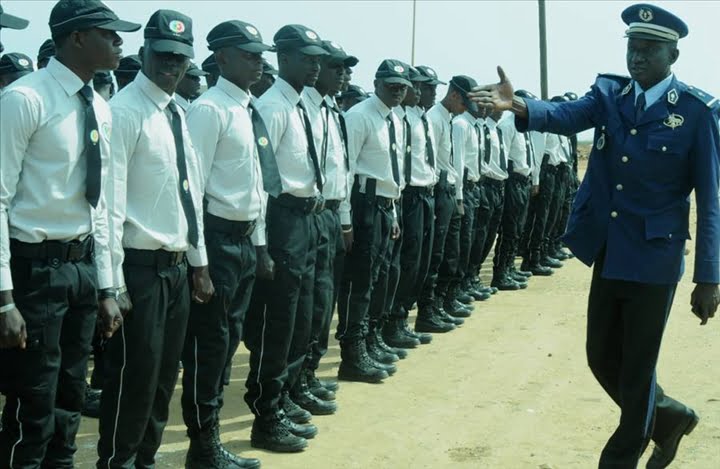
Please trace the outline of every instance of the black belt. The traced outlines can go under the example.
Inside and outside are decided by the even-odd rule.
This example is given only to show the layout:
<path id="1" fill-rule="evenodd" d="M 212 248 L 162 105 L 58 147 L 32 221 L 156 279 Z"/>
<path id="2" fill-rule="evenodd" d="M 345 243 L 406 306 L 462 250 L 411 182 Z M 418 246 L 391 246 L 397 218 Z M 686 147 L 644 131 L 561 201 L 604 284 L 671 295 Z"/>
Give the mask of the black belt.
<path id="1" fill-rule="evenodd" d="M 548 163 L 548 164 L 543 163 L 542 167 L 541 165 L 541 170 L 546 171 L 548 171 L 552 173 L 557 173 L 559 166 L 554 166 Z"/>
<path id="2" fill-rule="evenodd" d="M 488 177 L 486 177 L 483 182 L 484 185 L 495 187 L 504 187 L 505 185 L 505 181 L 503 180 L 499 180 Z"/>
<path id="3" fill-rule="evenodd" d="M 342 201 L 340 200 L 326 200 L 325 203 L 325 209 L 335 212 L 339 209 L 340 206 Z"/>
<path id="4" fill-rule="evenodd" d="M 471 190 L 471 191 L 475 189 L 476 188 L 478 184 L 477 182 L 468 180 L 464 184 L 464 189 Z"/>
<path id="5" fill-rule="evenodd" d="M 386 209 L 391 209 L 393 206 L 393 199 L 388 198 L 381 196 L 377 196 L 376 194 L 375 199 L 375 201 L 378 207 Z"/>
<path id="6" fill-rule="evenodd" d="M 124 251 L 125 255 L 124 262 L 129 265 L 134 265 L 164 268 L 176 266 L 185 263 L 186 254 L 184 251 L 174 252 L 163 250 L 147 250 L 126 248 Z"/>
<path id="7" fill-rule="evenodd" d="M 270 201 L 278 205 L 286 208 L 298 210 L 306 214 L 319 213 L 324 208 L 324 200 L 320 197 L 310 197 L 306 198 L 298 197 L 286 193 L 282 193 L 277 198 L 273 197 L 270 197 Z"/>
<path id="8" fill-rule="evenodd" d="M 56 266 L 61 263 L 70 262 L 77 262 L 91 257 L 94 250 L 94 241 L 92 236 L 88 236 L 85 240 L 81 241 L 78 240 L 66 242 L 58 241 L 45 241 L 38 243 L 28 243 L 13 239 L 10 240 L 10 244 L 11 256 L 21 258 L 36 260 L 46 260 L 52 265 Z"/>
<path id="9" fill-rule="evenodd" d="M 248 237 L 252 235 L 256 226 L 256 221 L 234 221 L 215 216 L 205 211 L 204 224 L 205 229 L 222 233 L 243 237 Z"/>
<path id="10" fill-rule="evenodd" d="M 423 195 L 432 197 L 434 194 L 434 187 L 430 186 L 426 187 L 414 186 L 406 186 L 402 193 Z"/>
<path id="11" fill-rule="evenodd" d="M 511 179 L 518 180 L 522 182 L 530 182 L 531 178 L 531 176 L 525 176 L 519 173 L 513 172 L 509 174 L 509 178 Z"/>

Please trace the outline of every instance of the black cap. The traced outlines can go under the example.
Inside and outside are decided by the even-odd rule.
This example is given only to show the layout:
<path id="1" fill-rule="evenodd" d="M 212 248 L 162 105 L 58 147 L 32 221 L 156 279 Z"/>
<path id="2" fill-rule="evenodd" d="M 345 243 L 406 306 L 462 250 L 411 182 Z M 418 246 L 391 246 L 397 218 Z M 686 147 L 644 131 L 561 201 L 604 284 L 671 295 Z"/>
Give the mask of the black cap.
<path id="1" fill-rule="evenodd" d="M 327 41 L 323 40 L 322 43 L 323 48 L 329 53 L 329 59 L 333 61 L 342 62 L 345 67 L 353 67 L 357 65 L 359 61 L 356 57 L 348 55 L 340 45 L 332 41 Z"/>
<path id="2" fill-rule="evenodd" d="M 532 93 L 526 90 L 521 89 L 519 90 L 515 90 L 514 94 L 519 97 L 527 99 L 535 100 L 539 100 L 539 98 Z"/>
<path id="3" fill-rule="evenodd" d="M 115 31 L 132 32 L 139 30 L 141 25 L 136 23 L 120 20 L 116 14 L 99 0 L 60 0 L 52 9 L 49 21 L 50 30 L 53 37 L 68 34 L 74 31 L 96 28 Z"/>
<path id="4" fill-rule="evenodd" d="M 396 83 L 408 86 L 412 86 L 412 84 L 409 80 L 408 66 L 399 60 L 387 59 L 380 63 L 374 78 L 382 80 L 387 83 Z"/>
<path id="5" fill-rule="evenodd" d="M 273 39 L 275 46 L 278 51 L 295 50 L 307 55 L 328 55 L 328 52 L 323 48 L 321 40 L 316 32 L 302 25 L 285 25 L 275 35 Z"/>
<path id="6" fill-rule="evenodd" d="M 40 46 L 38 53 L 38 62 L 42 61 L 43 59 L 47 59 L 56 55 L 55 44 L 52 39 L 48 39 Z"/>
<path id="7" fill-rule="evenodd" d="M 560 96 L 555 96 L 550 99 L 551 102 L 565 102 L 569 101 L 569 98 L 563 95 L 562 96 L 558 95 Z"/>
<path id="8" fill-rule="evenodd" d="M 5 28 L 19 30 L 25 29 L 28 25 L 29 21 L 25 19 L 4 12 L 2 7 L 0 4 L 0 29 Z"/>
<path id="9" fill-rule="evenodd" d="M 688 35 L 689 29 L 684 21 L 672 13 L 654 5 L 646 4 L 635 4 L 625 9 L 621 14 L 622 19 L 629 27 L 626 32 L 626 37 L 664 42 L 675 42 Z"/>
<path id="10" fill-rule="evenodd" d="M 476 114 L 478 110 L 477 105 L 468 98 L 468 93 L 474 88 L 478 86 L 476 81 L 471 77 L 463 75 L 456 75 L 450 81 L 449 86 L 460 94 L 465 105 L 471 113 Z"/>
<path id="11" fill-rule="evenodd" d="M 362 100 L 367 98 L 369 95 L 364 89 L 357 85 L 350 84 L 345 92 L 341 93 L 340 97 L 341 99 L 350 98 L 357 98 Z"/>
<path id="12" fill-rule="evenodd" d="M 428 66 L 420 65 L 414 67 L 423 75 L 431 79 L 427 83 L 430 85 L 447 85 L 447 83 L 443 81 L 439 80 L 437 74 L 434 69 Z"/>
<path id="13" fill-rule="evenodd" d="M 276 75 L 278 74 L 278 70 L 270 63 L 265 59 L 263 59 L 263 69 L 262 74 Z"/>
<path id="14" fill-rule="evenodd" d="M 94 74 L 93 79 L 93 85 L 98 86 L 112 84 L 113 80 L 111 73 L 108 71 L 99 71 Z"/>
<path id="15" fill-rule="evenodd" d="M 412 66 L 408 66 L 409 72 L 410 81 L 413 82 L 426 83 L 432 81 L 432 79 L 422 74 L 417 68 Z"/>
<path id="16" fill-rule="evenodd" d="M 212 54 L 204 60 L 201 65 L 202 70 L 209 74 L 218 75 L 220 74 L 220 70 L 215 58 L 214 54 Z"/>
<path id="17" fill-rule="evenodd" d="M 574 101 L 578 99 L 578 95 L 576 93 L 569 91 L 565 93 L 564 96 L 571 101 Z"/>
<path id="18" fill-rule="evenodd" d="M 197 65 L 191 62 L 185 74 L 186 75 L 193 77 L 203 77 L 208 75 L 210 74 L 206 72 L 197 67 Z"/>
<path id="19" fill-rule="evenodd" d="M 24 54 L 20 53 L 6 53 L 0 59 L 0 75 L 8 74 L 10 73 L 25 72 L 29 73 L 34 71 L 32 60 Z"/>
<path id="20" fill-rule="evenodd" d="M 208 47 L 212 52 L 224 47 L 233 46 L 251 53 L 261 53 L 272 49 L 272 46 L 263 43 L 261 34 L 253 25 L 237 20 L 230 20 L 219 24 L 212 29 L 207 36 Z"/>
<path id="21" fill-rule="evenodd" d="M 158 53 L 172 53 L 182 55 L 189 58 L 194 58 L 192 26 L 192 20 L 188 16 L 173 10 L 157 10 L 150 18 L 144 30 L 144 37 L 149 43 L 152 50 Z"/>
<path id="22" fill-rule="evenodd" d="M 131 55 L 124 57 L 120 60 L 118 68 L 114 71 L 115 75 L 136 75 L 140 70 L 142 65 L 138 55 Z"/>

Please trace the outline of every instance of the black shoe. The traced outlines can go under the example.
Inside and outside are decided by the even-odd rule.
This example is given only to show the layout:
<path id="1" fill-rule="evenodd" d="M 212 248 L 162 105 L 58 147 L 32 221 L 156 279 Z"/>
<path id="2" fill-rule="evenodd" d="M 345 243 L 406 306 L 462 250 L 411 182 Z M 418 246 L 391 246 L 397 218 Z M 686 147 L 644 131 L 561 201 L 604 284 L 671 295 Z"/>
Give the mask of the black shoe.
<path id="1" fill-rule="evenodd" d="M 383 337 L 383 331 L 387 323 L 392 320 L 388 320 L 382 323 L 385 325 L 376 327 L 374 331 L 379 348 L 388 353 L 395 355 L 400 359 L 405 359 L 408 355 L 406 350 L 402 348 L 398 348 L 388 345 L 385 341 Z"/>
<path id="2" fill-rule="evenodd" d="M 415 348 L 420 345 L 420 341 L 403 334 L 400 325 L 401 319 L 391 319 L 386 322 L 383 328 L 383 339 L 386 344 L 397 349 L 408 349 Z"/>
<path id="3" fill-rule="evenodd" d="M 490 298 L 491 294 L 489 291 L 481 291 L 477 289 L 472 285 L 467 285 L 465 291 L 471 296 L 472 296 L 475 301 L 485 301 Z"/>
<path id="4" fill-rule="evenodd" d="M 540 265 L 545 267 L 549 267 L 555 269 L 562 268 L 563 266 L 562 262 L 554 258 L 549 256 L 546 256 L 540 260 Z"/>
<path id="5" fill-rule="evenodd" d="M 463 304 L 468 305 L 472 304 L 474 300 L 474 298 L 464 290 L 458 288 L 456 291 L 453 296 L 454 296 L 455 300 Z"/>
<path id="6" fill-rule="evenodd" d="M 426 308 L 421 310 L 417 316 L 414 329 L 417 331 L 429 333 L 444 333 L 449 332 L 455 329 L 455 325 L 444 321 L 429 308 Z"/>
<path id="7" fill-rule="evenodd" d="M 528 277 L 525 276 L 516 271 L 511 271 L 507 274 L 509 274 L 510 279 L 518 283 L 527 283 Z"/>
<path id="8" fill-rule="evenodd" d="M 212 428 L 212 435 L 213 439 L 219 447 L 224 457 L 229 460 L 237 467 L 247 469 L 259 469 L 261 466 L 260 460 L 253 458 L 246 458 L 236 455 L 225 448 L 220 439 L 220 435 L 219 424 L 216 422 Z"/>
<path id="9" fill-rule="evenodd" d="M 448 301 L 446 300 L 443 305 L 443 309 L 446 314 L 456 319 L 469 317 L 471 315 L 470 311 L 466 308 L 460 303 L 456 300 L 452 300 Z M 464 321 L 458 323 L 457 321 L 450 321 L 457 325 L 464 323 Z"/>
<path id="10" fill-rule="evenodd" d="M 419 333 L 411 329 L 406 320 L 402 320 L 400 324 L 401 329 L 401 333 L 407 336 L 418 340 L 421 344 L 425 345 L 431 343 L 432 339 L 432 335 L 428 333 Z"/>
<path id="11" fill-rule="evenodd" d="M 513 267 L 511 270 L 512 273 L 517 274 L 527 279 L 532 277 L 533 275 L 533 273 L 529 271 L 523 270 L 518 270 Z"/>
<path id="12" fill-rule="evenodd" d="M 86 417 L 91 418 L 99 419 L 100 413 L 99 406 L 100 408 L 101 390 L 92 389 L 90 386 L 86 386 L 85 399 L 81 410 L 81 414 Z"/>
<path id="13" fill-rule="evenodd" d="M 397 370 L 397 366 L 393 364 L 382 363 L 376 360 L 368 353 L 369 360 L 373 367 L 381 370 L 386 372 L 390 376 L 394 375 Z"/>
<path id="14" fill-rule="evenodd" d="M 493 276 L 492 286 L 497 288 L 501 291 L 512 291 L 519 290 L 520 286 L 513 280 L 502 274 L 498 274 Z"/>
<path id="15" fill-rule="evenodd" d="M 297 424 L 305 424 L 311 421 L 312 414 L 298 405 L 297 403 L 292 400 L 287 392 L 283 392 L 280 399 L 280 405 L 286 416 Z"/>
<path id="16" fill-rule="evenodd" d="M 326 389 L 335 393 L 337 393 L 339 389 L 339 384 L 336 382 L 338 381 L 330 380 L 319 379 L 318 382 L 319 380 L 320 385 Z"/>
<path id="17" fill-rule="evenodd" d="M 374 366 L 367 353 L 364 339 L 354 341 L 341 343 L 341 361 L 338 372 L 338 379 L 347 381 L 351 381 L 371 383 L 378 383 L 385 379 L 389 376 L 387 372 L 379 369 Z"/>
<path id="18" fill-rule="evenodd" d="M 652 454 L 647 463 L 646 469 L 663 469 L 669 466 L 675 458 L 682 437 L 691 433 L 699 422 L 699 418 L 692 409 L 688 408 L 685 414 L 677 423 L 668 436 L 660 441 L 656 441 L 656 444 Z"/>
<path id="19" fill-rule="evenodd" d="M 554 274 L 552 268 L 543 266 L 538 262 L 523 261 L 523 264 L 521 265 L 521 269 L 530 271 L 535 276 L 550 276 Z"/>
<path id="20" fill-rule="evenodd" d="M 255 448 L 268 450 L 269 451 L 286 453 L 303 451 L 309 444 L 305 438 L 299 437 L 293 434 L 288 426 L 284 423 L 284 419 L 281 413 L 269 416 L 256 417 L 253 423 L 251 433 L 251 446 Z"/>
<path id="21" fill-rule="evenodd" d="M 298 424 L 290 420 L 283 412 L 283 422 L 287 427 L 293 435 L 304 438 L 307 440 L 312 439 L 318 434 L 318 430 L 316 426 L 312 423 L 304 424 Z"/>
<path id="22" fill-rule="evenodd" d="M 313 415 L 333 415 L 337 410 L 337 404 L 333 401 L 327 401 L 320 399 L 310 392 L 307 381 L 307 375 L 302 373 L 293 389 L 291 389 L 290 396 L 293 402 L 294 402 L 303 409 L 309 412 Z"/>
<path id="23" fill-rule="evenodd" d="M 306 379 L 308 388 L 311 393 L 320 399 L 326 401 L 334 401 L 336 397 L 335 393 L 322 386 L 321 382 L 315 375 L 315 371 L 310 369 L 303 369 L 303 371 L 306 375 Z"/>
<path id="24" fill-rule="evenodd" d="M 569 256 L 563 250 L 559 249 L 557 249 L 557 250 L 553 252 L 552 257 L 561 261 L 569 260 Z"/>
<path id="25" fill-rule="evenodd" d="M 375 328 L 371 328 L 366 339 L 366 347 L 369 357 L 377 362 L 387 365 L 390 365 L 400 360 L 398 356 L 383 349 L 380 345 L 375 332 Z"/>
<path id="26" fill-rule="evenodd" d="M 255 469 L 260 468 L 260 461 L 256 459 L 250 459 L 242 458 L 233 454 L 228 451 L 220 444 L 219 437 L 219 426 L 217 424 L 212 428 L 191 436 L 189 448 L 186 455 L 185 464 L 185 469 L 236 469 L 240 468 L 251 469 Z"/>

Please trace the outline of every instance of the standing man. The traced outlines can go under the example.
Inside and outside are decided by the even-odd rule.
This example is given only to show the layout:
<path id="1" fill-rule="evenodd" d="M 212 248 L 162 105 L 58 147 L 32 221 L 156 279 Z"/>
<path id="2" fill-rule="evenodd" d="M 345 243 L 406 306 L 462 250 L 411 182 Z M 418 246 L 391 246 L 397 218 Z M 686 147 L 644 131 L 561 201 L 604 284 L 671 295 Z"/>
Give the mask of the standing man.
<path id="1" fill-rule="evenodd" d="M 29 21 L 23 18 L 18 17 L 4 12 L 2 6 L 0 6 L 0 30 L 4 28 L 7 29 L 22 30 L 28 27 Z M 4 47 L 0 41 L 0 53 L 4 52 Z"/>
<path id="2" fill-rule="evenodd" d="M 113 71 L 118 87 L 118 92 L 124 88 L 134 80 L 140 70 L 142 65 L 138 56 L 139 55 L 131 55 L 121 58 L 119 67 Z"/>
<path id="3" fill-rule="evenodd" d="M 670 69 L 679 56 L 677 42 L 689 32 L 684 22 L 671 13 L 653 5 L 641 4 L 628 7 L 621 16 L 628 26 L 627 65 L 631 77 L 600 75 L 587 95 L 574 102 L 554 103 L 513 99 L 512 86 L 500 68 L 501 81 L 474 94 L 481 105 L 515 112 L 519 130 L 531 129 L 568 134 L 596 128 L 588 172 L 577 195 L 564 241 L 580 260 L 594 267 L 588 307 L 587 353 L 589 365 L 600 384 L 621 409 L 620 423 L 601 453 L 600 468 L 634 468 L 651 438 L 656 445 L 646 468 L 659 469 L 671 465 L 682 437 L 690 433 L 699 421 L 694 411 L 665 394 L 656 381 L 656 364 L 663 333 L 678 281 L 683 273 L 685 240 L 689 239 L 689 196 L 694 190 L 697 208 L 696 257 L 691 308 L 703 325 L 714 316 L 720 299 L 720 243 L 718 226 L 720 222 L 720 138 L 718 124 L 720 113 L 717 99 L 678 80 Z"/>
<path id="4" fill-rule="evenodd" d="M 189 17 L 173 10 L 158 10 L 150 18 L 144 30 L 145 43 L 140 50 L 142 69 L 133 82 L 112 100 L 111 108 L 115 125 L 111 139 L 115 188 L 112 217 L 115 282 L 121 292 L 120 299 L 125 318 L 123 326 L 105 347 L 106 374 L 101 398 L 97 468 L 153 467 L 168 415 L 170 402 L 176 382 L 190 307 L 187 259 L 191 266 L 192 302 L 207 303 L 213 295 L 214 289 L 208 273 L 207 256 L 204 243 L 200 171 L 185 123 L 184 114 L 173 101 L 174 93 L 193 56 L 192 22 Z"/>
<path id="5" fill-rule="evenodd" d="M 554 174 L 553 190 L 550 199 L 547 222 L 544 230 L 540 256 L 540 264 L 546 267 L 557 269 L 563 266 L 562 262 L 554 257 L 553 245 L 556 226 L 560 217 L 566 194 L 569 175 L 567 138 L 563 135 L 548 133 L 546 137 L 546 144 L 545 153 L 550 172 Z M 556 98 L 554 102 L 565 102 L 563 98 Z"/>
<path id="6" fill-rule="evenodd" d="M 429 111 L 435 104 L 437 93 L 437 85 L 446 85 L 448 84 L 438 79 L 438 76 L 434 69 L 428 66 L 422 65 L 415 67 L 421 75 L 425 76 L 428 80 L 421 83 L 420 88 L 421 97 L 420 101 L 420 105 L 425 111 Z"/>
<path id="7" fill-rule="evenodd" d="M 357 85 L 350 84 L 347 89 L 340 94 L 338 99 L 341 105 L 343 112 L 349 111 L 352 107 L 368 98 L 369 94 L 361 87 Z"/>
<path id="8" fill-rule="evenodd" d="M 186 73 L 177 88 L 175 99 L 176 102 L 186 113 L 192 101 L 193 101 L 199 97 L 201 93 L 201 77 L 205 77 L 209 74 L 199 68 L 191 62 Z"/>
<path id="9" fill-rule="evenodd" d="M 96 71 L 118 67 L 122 42 L 116 31 L 136 31 L 141 25 L 122 21 L 100 1 L 61 1 L 53 6 L 49 23 L 59 51 L 46 68 L 4 89 L 0 101 L 3 112 L 14 116 L 0 123 L 0 320 L 0 390 L 6 397 L 0 434 L 0 467 L 72 467 L 84 394 L 88 358 L 92 337 L 99 318 L 103 335 L 108 339 L 123 322 L 115 299 L 107 202 L 111 199 L 110 154 L 111 113 L 107 105 L 88 85 Z M 28 22 L 9 18 L 0 10 L 0 26 L 24 26 Z"/>
<path id="10" fill-rule="evenodd" d="M 275 34 L 274 40 L 278 55 L 279 79 L 257 102 L 256 106 L 267 127 L 269 137 L 257 140 L 260 146 L 272 145 L 280 180 L 272 187 L 264 186 L 269 195 L 267 207 L 267 249 L 275 265 L 274 277 L 262 291 L 255 290 L 264 300 L 265 308 L 251 308 L 247 317 L 244 339 L 250 354 L 250 369 L 246 383 L 245 401 L 255 416 L 252 429 L 251 442 L 253 447 L 279 452 L 301 452 L 307 445 L 306 439 L 296 434 L 280 405 L 281 395 L 288 408 L 298 409 L 289 396 L 300 376 L 311 334 L 314 278 L 317 245 L 316 214 L 323 209 L 321 168 L 306 107 L 300 95 L 306 86 L 314 86 L 320 71 L 320 57 L 327 54 L 318 35 L 311 29 L 301 25 L 285 25 Z M 298 414 L 308 414 L 300 408 Z"/>
<path id="11" fill-rule="evenodd" d="M 391 238 L 398 238 L 400 234 L 394 204 L 399 197 L 401 188 L 402 142 L 398 137 L 402 122 L 392 108 L 400 105 L 405 96 L 409 82 L 406 66 L 397 60 L 387 59 L 381 63 L 375 74 L 375 95 L 354 107 L 346 115 L 350 167 L 355 179 L 351 197 L 354 240 L 352 248 L 346 259 L 345 274 L 341 285 L 338 304 L 339 320 L 336 336 L 341 346 L 341 362 L 338 375 L 343 380 L 376 383 L 388 377 L 389 372 L 394 372 L 394 365 L 382 365 L 369 357 L 366 341 L 369 332 L 371 301 L 374 288 L 381 281 L 380 268 L 387 258 Z"/>
<path id="12" fill-rule="evenodd" d="M 51 57 L 55 56 L 55 42 L 51 39 L 47 39 L 41 46 L 38 51 L 37 62 L 38 70 L 46 67 Z"/>
<path id="13" fill-rule="evenodd" d="M 202 70 L 208 74 L 205 76 L 207 89 L 209 89 L 215 86 L 218 80 L 220 75 L 220 71 L 214 54 L 212 54 L 204 60 L 201 65 Z"/>
<path id="14" fill-rule="evenodd" d="M 263 58 L 263 68 L 262 75 L 259 81 L 255 83 L 251 87 L 251 91 L 253 96 L 257 98 L 261 97 L 275 82 L 278 72 L 267 60 Z"/>
<path id="15" fill-rule="evenodd" d="M 113 97 L 115 93 L 113 80 L 112 75 L 109 71 L 100 71 L 95 74 L 93 78 L 93 88 L 105 101 L 109 101 Z"/>
<path id="16" fill-rule="evenodd" d="M 206 304 L 192 303 L 183 353 L 183 417 L 191 440 L 186 459 L 186 468 L 211 469 L 260 467 L 259 461 L 240 458 L 224 450 L 219 440 L 219 414 L 223 399 L 224 373 L 237 348 L 255 280 L 256 266 L 256 246 L 266 245 L 262 206 L 265 202 L 261 169 L 261 157 L 273 157 L 256 144 L 259 138 L 267 137 L 264 125 L 250 103 L 250 85 L 260 78 L 262 67 L 262 53 L 271 49 L 254 26 L 236 19 L 216 25 L 207 35 L 208 47 L 214 52 L 221 74 L 217 84 L 191 105 L 187 117 L 188 129 L 198 156 L 202 175 L 201 190 L 206 205 L 204 223 L 210 273 L 217 294 Z"/>
<path id="17" fill-rule="evenodd" d="M 34 70 L 32 60 L 24 54 L 20 53 L 6 53 L 0 59 L 0 90 L 8 86 L 20 78 L 33 72 Z"/>

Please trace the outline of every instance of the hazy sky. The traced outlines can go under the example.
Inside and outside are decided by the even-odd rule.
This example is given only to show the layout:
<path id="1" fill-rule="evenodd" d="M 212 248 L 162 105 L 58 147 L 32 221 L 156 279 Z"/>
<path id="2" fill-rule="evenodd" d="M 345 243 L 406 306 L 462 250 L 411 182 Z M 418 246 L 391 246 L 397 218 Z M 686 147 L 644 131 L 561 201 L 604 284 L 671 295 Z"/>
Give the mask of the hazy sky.
<path id="1" fill-rule="evenodd" d="M 371 91 L 373 73 L 382 58 L 396 58 L 410 63 L 412 36 L 412 1 L 353 1 L 347 0 L 303 1 L 149 1 L 116 0 L 105 2 L 122 18 L 144 24 L 155 9 L 170 8 L 183 12 L 193 19 L 196 59 L 199 64 L 208 54 L 205 38 L 210 29 L 221 21 L 238 19 L 252 23 L 258 28 L 267 43 L 271 43 L 274 34 L 283 24 L 298 23 L 314 28 L 322 38 L 335 41 L 361 60 L 354 72 L 354 82 Z M 495 65 L 502 64 L 515 85 L 539 94 L 539 66 L 537 1 L 441 1 L 419 0 L 417 6 L 415 63 L 433 66 L 442 78 L 448 79 L 455 74 L 468 74 L 481 83 L 496 81 Z M 549 91 L 552 96 L 569 90 L 585 93 L 597 73 L 608 72 L 626 74 L 624 32 L 626 27 L 619 17 L 623 9 L 634 2 L 605 0 L 601 1 L 547 1 L 547 14 L 549 65 Z M 678 78 L 720 97 L 720 62 L 716 48 L 720 43 L 720 1 L 660 1 L 655 3 L 682 17 L 689 26 L 690 34 L 680 42 L 681 56 L 675 68 Z M 23 31 L 2 30 L 2 40 L 7 52 L 22 51 L 35 59 L 40 44 L 49 36 L 48 20 L 53 1 L 3 0 L 4 10 L 31 20 L 29 28 Z M 125 54 L 136 53 L 143 40 L 142 31 L 123 35 Z M 275 63 L 274 54 L 268 53 L 266 58 Z"/>

